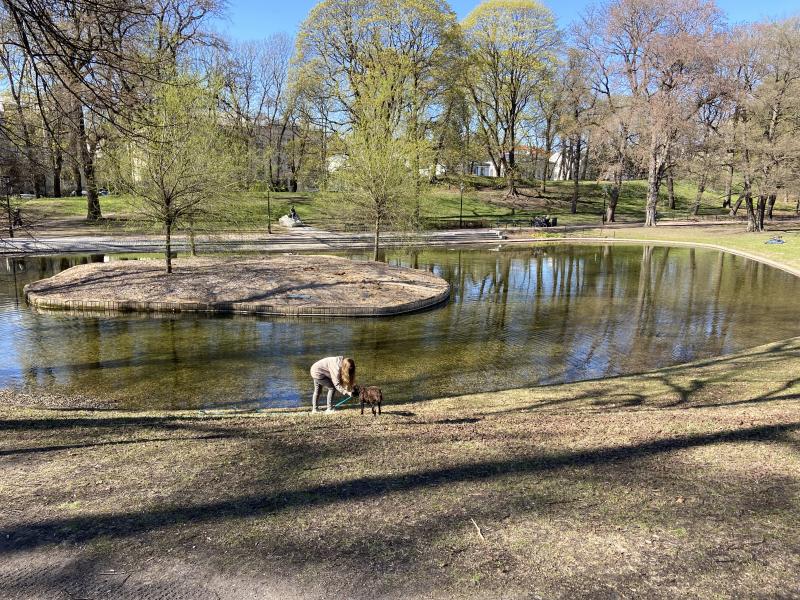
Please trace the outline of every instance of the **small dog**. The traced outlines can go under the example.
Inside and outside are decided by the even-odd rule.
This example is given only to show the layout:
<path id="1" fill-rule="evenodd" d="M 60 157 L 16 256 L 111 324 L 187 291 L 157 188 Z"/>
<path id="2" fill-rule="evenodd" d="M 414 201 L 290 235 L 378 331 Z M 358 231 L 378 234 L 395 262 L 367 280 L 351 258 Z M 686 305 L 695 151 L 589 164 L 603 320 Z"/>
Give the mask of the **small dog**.
<path id="1" fill-rule="evenodd" d="M 353 394 L 359 397 L 361 402 L 361 414 L 364 415 L 364 408 L 365 404 L 369 404 L 371 407 L 373 416 L 381 414 L 381 406 L 383 399 L 382 390 L 376 386 L 368 386 L 356 385 L 353 390 Z M 376 405 L 377 407 L 377 414 L 376 411 Z"/>

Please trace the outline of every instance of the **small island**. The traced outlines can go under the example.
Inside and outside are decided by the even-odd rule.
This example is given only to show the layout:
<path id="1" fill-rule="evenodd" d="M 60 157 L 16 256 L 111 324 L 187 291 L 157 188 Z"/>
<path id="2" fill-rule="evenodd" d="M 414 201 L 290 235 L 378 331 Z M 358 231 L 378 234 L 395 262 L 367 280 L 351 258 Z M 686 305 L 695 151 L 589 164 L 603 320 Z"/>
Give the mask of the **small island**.
<path id="1" fill-rule="evenodd" d="M 36 308 L 105 311 L 246 313 L 253 314 L 297 316 L 384 316 L 401 314 L 428 308 L 449 298 L 450 286 L 443 278 L 426 271 L 389 266 L 382 263 L 350 260 L 342 257 L 315 255 L 281 255 L 265 257 L 187 258 L 174 260 L 174 273 L 165 275 L 162 262 L 157 260 L 134 260 L 80 265 L 63 271 L 52 277 L 27 285 L 24 290 L 27 302 Z"/>

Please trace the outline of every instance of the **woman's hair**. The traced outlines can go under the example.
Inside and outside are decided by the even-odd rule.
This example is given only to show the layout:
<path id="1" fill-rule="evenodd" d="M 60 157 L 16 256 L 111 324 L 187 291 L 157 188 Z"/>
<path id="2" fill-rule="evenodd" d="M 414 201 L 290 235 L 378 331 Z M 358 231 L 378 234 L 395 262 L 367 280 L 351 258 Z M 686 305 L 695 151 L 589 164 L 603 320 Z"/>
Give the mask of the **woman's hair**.
<path id="1" fill-rule="evenodd" d="M 353 385 L 355 384 L 356 370 L 355 362 L 352 358 L 344 357 L 341 364 L 340 377 L 343 387 L 349 391 L 353 390 Z"/>

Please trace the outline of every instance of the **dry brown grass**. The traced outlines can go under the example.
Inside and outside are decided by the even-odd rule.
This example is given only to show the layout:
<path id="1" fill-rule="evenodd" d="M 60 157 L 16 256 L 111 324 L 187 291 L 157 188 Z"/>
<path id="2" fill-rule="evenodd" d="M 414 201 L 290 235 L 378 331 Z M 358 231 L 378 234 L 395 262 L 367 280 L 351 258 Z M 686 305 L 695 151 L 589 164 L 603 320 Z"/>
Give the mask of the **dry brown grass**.
<path id="1" fill-rule="evenodd" d="M 0 409 L 0 550 L 8 560 L 0 568 L 0 581 L 11 581 L 25 561 L 28 589 L 52 589 L 45 566 L 61 555 L 61 574 L 81 566 L 84 579 L 112 568 L 152 576 L 166 568 L 183 587 L 195 583 L 198 571 L 220 597 L 426 597 L 700 597 L 795 597 L 800 595 L 800 452 L 800 376 L 800 338 L 731 356 L 627 377 L 387 407 L 380 419 L 346 410 L 329 417 L 293 412 L 258 414 L 80 412 L 7 407 Z"/>
<path id="2" fill-rule="evenodd" d="M 450 285 L 443 279 L 426 271 L 390 266 L 377 262 L 353 261 L 342 257 L 318 255 L 273 255 L 268 257 L 206 258 L 174 259 L 174 273 L 167 275 L 161 260 L 116 261 L 78 265 L 25 286 L 26 300 L 33 306 L 52 307 L 171 311 L 255 312 L 265 314 L 338 314 L 351 315 L 394 314 L 425 307 L 447 297 Z"/>

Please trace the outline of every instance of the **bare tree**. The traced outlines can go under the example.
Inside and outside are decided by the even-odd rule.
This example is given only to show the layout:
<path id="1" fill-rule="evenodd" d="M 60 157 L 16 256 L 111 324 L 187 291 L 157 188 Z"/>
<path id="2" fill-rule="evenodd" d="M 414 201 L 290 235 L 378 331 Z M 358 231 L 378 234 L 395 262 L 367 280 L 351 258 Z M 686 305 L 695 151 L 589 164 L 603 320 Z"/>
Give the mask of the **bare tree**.
<path id="1" fill-rule="evenodd" d="M 224 83 L 221 99 L 233 126 L 239 133 L 248 153 L 250 166 L 246 173 L 246 186 L 256 180 L 264 180 L 273 189 L 281 187 L 286 175 L 283 171 L 286 166 L 283 146 L 290 134 L 289 124 L 294 112 L 294 100 L 290 84 L 290 60 L 293 49 L 292 39 L 284 34 L 275 34 L 263 40 L 231 44 L 229 50 L 220 50 Z"/>
<path id="2" fill-rule="evenodd" d="M 573 181 L 570 213 L 576 214 L 579 195 L 579 183 L 581 176 L 581 169 L 588 161 L 588 151 L 586 147 L 590 123 L 593 119 L 592 113 L 595 103 L 595 97 L 592 89 L 587 56 L 579 50 L 572 48 L 567 51 L 566 59 L 561 70 L 557 89 L 562 105 L 558 132 L 566 142 L 563 157 L 568 159 L 570 177 Z"/>
<path id="3" fill-rule="evenodd" d="M 743 183 L 742 195 L 747 211 L 749 231 L 763 231 L 768 203 L 773 203 L 780 189 L 793 183 L 794 170 L 800 160 L 800 38 L 800 18 L 793 18 L 781 22 L 765 23 L 737 30 L 736 72 L 737 76 L 737 123 L 739 135 L 734 144 L 737 169 L 742 173 Z M 753 201 L 757 196 L 757 206 Z"/>
<path id="4" fill-rule="evenodd" d="M 552 77 L 547 77 L 534 95 L 533 110 L 535 122 L 532 129 L 534 144 L 529 144 L 536 147 L 534 159 L 538 164 L 540 160 L 539 149 L 543 151 L 540 187 L 540 194 L 546 194 L 546 183 L 550 175 L 550 159 L 554 151 L 557 135 L 562 106 L 560 99 L 552 83 Z"/>
<path id="5" fill-rule="evenodd" d="M 715 70 L 722 45 L 720 41 L 721 16 L 714 3 L 704 0 L 613 0 L 592 13 L 596 23 L 597 52 L 604 67 L 608 87 L 630 97 L 630 108 L 636 121 L 640 142 L 640 158 L 647 171 L 648 179 L 645 226 L 655 225 L 659 189 L 668 165 L 670 150 L 681 130 L 705 104 L 714 100 L 721 92 L 719 79 Z"/>
<path id="6" fill-rule="evenodd" d="M 23 173 L 29 187 L 37 197 L 43 195 L 42 182 L 41 145 L 37 143 L 35 116 L 32 110 L 35 100 L 32 88 L 32 71 L 30 59 L 13 44 L 9 42 L 7 26 L 4 32 L 4 39 L 0 55 L 0 61 L 5 77 L 5 83 L 13 104 L 14 118 L 3 123 L 2 134 L 25 157 L 25 167 Z"/>
<path id="7" fill-rule="evenodd" d="M 3 41 L 25 56 L 40 96 L 50 96 L 47 103 L 69 121 L 73 134 L 74 162 L 79 172 L 75 173 L 76 187 L 80 189 L 82 177 L 86 184 L 88 220 L 96 220 L 101 216 L 96 177 L 97 151 L 108 133 L 108 128 L 128 127 L 128 133 L 135 134 L 135 111 L 146 98 L 148 88 L 157 82 L 172 77 L 180 52 L 190 45 L 212 39 L 202 31 L 202 25 L 218 6 L 216 0 L 121 0 L 105 3 L 88 0 L 74 0 L 70 2 L 53 2 L 49 0 L 3 0 L 1 16 L 8 25 L 9 36 Z"/>

